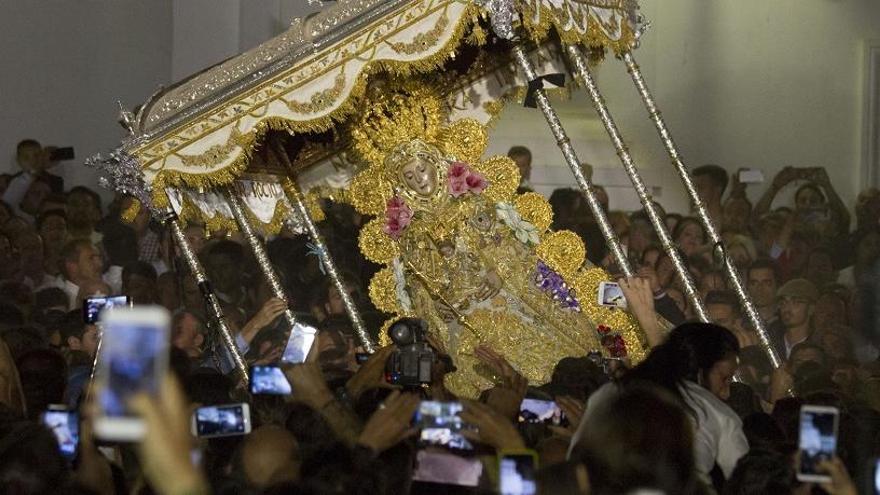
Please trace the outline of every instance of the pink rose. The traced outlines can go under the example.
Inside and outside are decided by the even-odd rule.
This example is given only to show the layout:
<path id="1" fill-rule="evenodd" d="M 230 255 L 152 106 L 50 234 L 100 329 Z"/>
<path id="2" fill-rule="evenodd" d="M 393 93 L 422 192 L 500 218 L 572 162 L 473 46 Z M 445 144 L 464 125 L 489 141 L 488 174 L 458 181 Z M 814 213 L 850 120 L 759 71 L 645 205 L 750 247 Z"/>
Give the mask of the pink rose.
<path id="1" fill-rule="evenodd" d="M 480 194 L 489 185 L 483 176 L 483 175 L 477 172 L 472 171 L 466 179 L 466 184 L 470 191 L 475 194 Z"/>
<path id="2" fill-rule="evenodd" d="M 397 196 L 390 198 L 386 205 L 385 217 L 386 221 L 382 231 L 394 239 L 398 239 L 411 222 L 414 212 L 405 202 L 402 198 Z"/>
<path id="3" fill-rule="evenodd" d="M 404 208 L 408 208 L 405 202 L 402 198 L 398 196 L 394 196 L 387 201 L 386 208 L 386 216 L 393 212 L 397 213 L 396 212 Z"/>
<path id="4" fill-rule="evenodd" d="M 470 171 L 470 169 L 468 165 L 462 162 L 453 162 L 448 169 L 447 175 L 450 180 L 457 179 L 465 180 Z"/>
<path id="5" fill-rule="evenodd" d="M 383 232 L 391 237 L 396 240 L 400 237 L 405 227 L 395 218 L 388 218 L 383 228 Z"/>
<path id="6" fill-rule="evenodd" d="M 454 197 L 459 197 L 468 192 L 469 190 L 466 179 L 456 179 L 454 180 L 450 178 L 448 182 L 448 186 L 449 194 Z"/>

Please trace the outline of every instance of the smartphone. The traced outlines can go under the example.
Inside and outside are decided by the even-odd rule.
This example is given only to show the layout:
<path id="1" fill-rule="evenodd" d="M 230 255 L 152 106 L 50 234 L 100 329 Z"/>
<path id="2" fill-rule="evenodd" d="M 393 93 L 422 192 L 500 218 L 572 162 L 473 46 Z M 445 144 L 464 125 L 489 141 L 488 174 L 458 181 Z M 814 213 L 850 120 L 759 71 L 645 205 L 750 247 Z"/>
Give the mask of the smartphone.
<path id="1" fill-rule="evenodd" d="M 42 423 L 53 432 L 59 445 L 59 449 L 63 457 L 69 461 L 73 460 L 77 453 L 79 442 L 79 419 L 78 415 L 75 411 L 71 411 L 64 405 L 49 405 L 48 410 L 42 413 L 41 418 Z"/>
<path id="2" fill-rule="evenodd" d="M 800 412 L 800 428 L 799 439 L 800 461 L 797 473 L 797 479 L 802 482 L 830 482 L 831 478 L 826 474 L 818 471 L 817 464 L 821 461 L 828 460 L 835 456 L 837 441 L 839 413 L 837 408 L 826 406 L 803 405 Z"/>
<path id="3" fill-rule="evenodd" d="M 421 401 L 414 418 L 414 425 L 420 428 L 419 444 L 424 445 L 440 446 L 457 450 L 474 450 L 473 445 L 460 432 L 470 427 L 459 416 L 464 406 L 459 402 Z"/>
<path id="4" fill-rule="evenodd" d="M 536 454 L 532 452 L 518 452 L 516 453 L 504 453 L 499 456 L 499 477 L 500 493 L 503 495 L 537 495 L 536 471 L 538 467 Z"/>
<path id="5" fill-rule="evenodd" d="M 94 380 L 99 412 L 94 421 L 95 435 L 102 440 L 126 442 L 140 440 L 145 432 L 144 422 L 129 409 L 127 403 L 135 394 L 142 392 L 155 395 L 168 369 L 170 313 L 160 306 L 115 307 L 101 313 L 100 321 L 103 327 L 101 349 L 97 360 Z"/>
<path id="6" fill-rule="evenodd" d="M 192 434 L 198 437 L 205 438 L 222 437 L 244 435 L 251 432 L 251 424 L 249 404 L 244 403 L 221 405 L 200 407 L 192 414 Z"/>
<path id="7" fill-rule="evenodd" d="M 285 363 L 292 363 L 297 364 L 304 363 L 316 339 L 317 330 L 313 327 L 299 323 L 295 323 L 291 330 L 281 361 Z"/>
<path id="8" fill-rule="evenodd" d="M 762 171 L 755 169 L 745 169 L 740 171 L 738 177 L 738 181 L 743 184 L 754 184 L 763 183 L 765 179 Z"/>
<path id="9" fill-rule="evenodd" d="M 94 296 L 86 298 L 83 302 L 83 319 L 86 324 L 94 324 L 99 321 L 101 312 L 105 309 L 116 306 L 126 306 L 130 305 L 130 300 L 128 296 L 122 295 L 114 296 Z"/>
<path id="10" fill-rule="evenodd" d="M 49 160 L 53 162 L 62 161 L 73 160 L 75 157 L 74 147 L 57 147 L 52 150 L 49 155 Z"/>
<path id="11" fill-rule="evenodd" d="M 519 423 L 542 424 L 557 426 L 566 426 L 568 421 L 560 407 L 553 401 L 525 398 L 520 405 L 519 418 Z"/>
<path id="12" fill-rule="evenodd" d="M 598 293 L 598 304 L 608 307 L 626 308 L 627 306 L 623 292 L 618 283 L 607 281 L 600 282 Z"/>
<path id="13" fill-rule="evenodd" d="M 256 395 L 290 395 L 292 392 L 292 388 L 287 378 L 280 367 L 276 366 L 254 366 L 251 368 L 250 381 L 250 393 Z"/>
<path id="14" fill-rule="evenodd" d="M 448 452 L 422 449 L 417 451 L 416 464 L 413 474 L 413 481 L 470 487 L 477 487 L 483 472 L 483 465 L 479 457 L 464 457 Z"/>

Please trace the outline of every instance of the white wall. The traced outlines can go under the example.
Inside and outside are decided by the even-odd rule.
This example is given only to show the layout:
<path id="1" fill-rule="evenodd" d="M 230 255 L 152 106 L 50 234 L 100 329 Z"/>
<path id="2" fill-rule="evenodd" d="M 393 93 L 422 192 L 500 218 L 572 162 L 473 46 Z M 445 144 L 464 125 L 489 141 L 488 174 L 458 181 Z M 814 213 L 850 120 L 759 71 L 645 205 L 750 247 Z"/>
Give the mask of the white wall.
<path id="1" fill-rule="evenodd" d="M 140 103 L 160 85 L 169 82 L 171 63 L 171 0 L 97 0 L 72 2 L 68 0 L 0 0 L 0 143 L 0 172 L 18 172 L 14 161 L 15 145 L 21 138 L 35 138 L 47 145 L 73 145 L 76 149 L 77 160 L 60 165 L 55 172 L 64 176 L 67 185 L 85 184 L 97 189 L 94 173 L 81 165 L 82 159 L 98 151 L 116 146 L 125 132 L 116 122 L 117 109 L 115 101 L 119 99 L 129 107 Z"/>
<path id="2" fill-rule="evenodd" d="M 740 167 L 761 168 L 769 180 L 782 166 L 826 166 L 834 185 L 849 205 L 861 187 L 861 162 L 863 79 L 863 52 L 865 40 L 880 38 L 880 1 L 865 0 L 641 0 L 642 12 L 653 24 L 636 54 L 649 84 L 689 166 L 716 162 L 732 171 Z M 672 210 L 687 211 L 688 206 L 664 151 L 621 62 L 611 57 L 597 71 L 600 85 L 640 167 L 644 167 L 650 183 L 661 187 L 660 200 Z M 611 169 L 597 172 L 597 184 L 605 180 L 620 182 L 620 165 L 590 107 L 582 98 L 559 108 L 582 157 L 597 166 Z M 539 115 L 527 116 L 537 111 L 518 109 L 507 114 L 494 133 L 493 150 L 505 152 L 508 146 L 521 142 L 536 149 L 536 166 L 560 166 L 561 159 Z M 616 205 L 623 208 L 632 198 L 631 193 Z M 577 122 L 586 115 L 593 116 L 590 122 Z"/>

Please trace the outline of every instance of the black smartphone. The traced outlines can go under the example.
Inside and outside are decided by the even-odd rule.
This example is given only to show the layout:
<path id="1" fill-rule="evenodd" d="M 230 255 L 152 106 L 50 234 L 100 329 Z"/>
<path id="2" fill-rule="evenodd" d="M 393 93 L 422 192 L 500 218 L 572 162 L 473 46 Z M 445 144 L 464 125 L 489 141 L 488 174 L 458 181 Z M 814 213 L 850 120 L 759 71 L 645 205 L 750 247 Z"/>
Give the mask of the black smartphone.
<path id="1" fill-rule="evenodd" d="M 75 157 L 74 147 L 59 147 L 52 150 L 49 155 L 49 160 L 53 162 L 73 160 Z"/>
<path id="2" fill-rule="evenodd" d="M 280 367 L 276 366 L 254 366 L 251 368 L 250 381 L 250 392 L 255 395 L 290 395 L 292 392 L 292 388 L 287 378 Z"/>
<path id="3" fill-rule="evenodd" d="M 440 446 L 456 450 L 473 450 L 474 446 L 460 432 L 470 427 L 460 418 L 460 414 L 463 410 L 463 405 L 458 402 L 422 401 L 414 417 L 414 424 L 421 429 L 419 440 L 420 445 L 435 446 Z"/>
<path id="4" fill-rule="evenodd" d="M 94 324 L 98 322 L 102 311 L 111 307 L 118 306 L 127 306 L 131 304 L 128 296 L 122 295 L 114 296 L 94 296 L 86 298 L 83 302 L 83 319 L 86 324 Z"/>
<path id="5" fill-rule="evenodd" d="M 58 443 L 60 452 L 65 459 L 72 461 L 75 457 L 78 449 L 79 441 L 79 421 L 78 414 L 74 411 L 68 410 L 66 406 L 62 405 L 50 405 L 48 410 L 41 414 L 42 423 L 52 431 Z"/>

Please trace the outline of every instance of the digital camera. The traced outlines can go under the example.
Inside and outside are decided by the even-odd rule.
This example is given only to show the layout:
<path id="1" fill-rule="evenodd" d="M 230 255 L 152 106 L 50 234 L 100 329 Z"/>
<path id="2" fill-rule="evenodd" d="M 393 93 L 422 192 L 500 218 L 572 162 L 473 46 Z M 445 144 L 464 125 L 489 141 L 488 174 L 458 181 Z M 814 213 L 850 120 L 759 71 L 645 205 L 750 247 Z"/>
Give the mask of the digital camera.
<path id="1" fill-rule="evenodd" d="M 388 331 L 389 338 L 396 344 L 397 348 L 389 358 L 386 364 L 385 376 L 388 383 L 402 386 L 406 388 L 418 388 L 423 384 L 431 383 L 432 373 L 432 367 L 435 357 L 435 353 L 427 341 L 427 323 L 423 320 L 412 318 L 403 318 L 392 324 Z"/>

